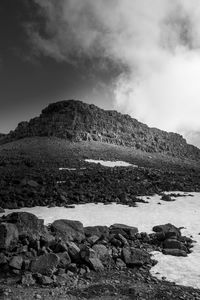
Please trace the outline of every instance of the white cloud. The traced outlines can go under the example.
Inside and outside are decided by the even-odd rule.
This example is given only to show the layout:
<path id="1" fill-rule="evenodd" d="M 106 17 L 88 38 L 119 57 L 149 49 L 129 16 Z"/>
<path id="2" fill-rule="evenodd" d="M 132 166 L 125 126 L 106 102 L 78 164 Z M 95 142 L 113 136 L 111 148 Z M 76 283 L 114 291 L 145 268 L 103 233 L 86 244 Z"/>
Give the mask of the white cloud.
<path id="1" fill-rule="evenodd" d="M 71 60 L 71 57 L 86 56 L 91 58 L 100 57 L 111 60 L 117 64 L 121 64 L 125 66 L 126 71 L 115 79 L 115 107 L 123 112 L 130 113 L 134 117 L 153 126 L 172 131 L 178 131 L 200 129 L 200 119 L 198 115 L 200 108 L 200 86 L 199 82 L 200 74 L 200 11 L 199 0 L 95 0 L 35 0 L 40 7 L 42 12 L 46 19 L 46 36 L 41 36 L 37 30 L 31 31 L 32 40 L 38 51 L 59 60 Z"/>

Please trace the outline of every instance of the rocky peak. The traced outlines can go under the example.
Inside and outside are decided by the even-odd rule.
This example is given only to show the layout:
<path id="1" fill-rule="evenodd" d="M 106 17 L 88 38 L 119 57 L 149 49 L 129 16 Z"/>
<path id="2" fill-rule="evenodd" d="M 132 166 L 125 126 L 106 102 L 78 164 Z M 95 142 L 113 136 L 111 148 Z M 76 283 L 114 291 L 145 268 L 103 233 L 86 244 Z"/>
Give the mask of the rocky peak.
<path id="1" fill-rule="evenodd" d="M 84 141 L 96 141 L 108 143 L 130 147 L 134 149 L 139 149 L 148 152 L 159 152 L 178 157 L 184 157 L 192 159 L 200 159 L 200 150 L 192 145 L 188 145 L 186 141 L 181 135 L 174 133 L 170 133 L 154 128 L 150 128 L 146 125 L 132 118 L 128 115 L 124 115 L 115 111 L 104 110 L 92 104 L 87 104 L 81 101 L 75 100 L 68 100 L 50 104 L 44 109 L 42 111 L 40 116 L 30 120 L 29 122 L 21 122 L 14 131 L 9 133 L 4 141 L 10 141 L 26 137 L 41 136 L 52 136 L 64 139 L 68 139 L 75 142 Z"/>

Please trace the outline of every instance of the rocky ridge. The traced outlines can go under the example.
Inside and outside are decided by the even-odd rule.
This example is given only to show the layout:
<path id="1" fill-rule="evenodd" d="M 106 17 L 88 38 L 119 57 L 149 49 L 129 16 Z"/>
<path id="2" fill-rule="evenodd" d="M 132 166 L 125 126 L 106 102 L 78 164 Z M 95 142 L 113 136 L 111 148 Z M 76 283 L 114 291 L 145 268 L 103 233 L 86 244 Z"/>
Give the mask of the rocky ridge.
<path id="1" fill-rule="evenodd" d="M 42 110 L 41 116 L 32 119 L 28 122 L 21 122 L 14 131 L 11 131 L 0 143 L 4 143 L 19 139 L 26 137 L 41 136 L 52 136 L 76 142 L 81 141 L 98 141 L 113 144 L 126 146 L 148 152 L 163 153 L 171 156 L 187 158 L 195 160 L 200 160 L 200 151 L 197 147 L 187 144 L 186 140 L 181 135 L 174 133 L 170 133 L 154 128 L 150 128 L 146 125 L 132 118 L 128 115 L 123 115 L 115 111 L 105 111 L 92 104 L 91 105 L 75 100 L 69 100 L 50 104 L 49 106 Z"/>

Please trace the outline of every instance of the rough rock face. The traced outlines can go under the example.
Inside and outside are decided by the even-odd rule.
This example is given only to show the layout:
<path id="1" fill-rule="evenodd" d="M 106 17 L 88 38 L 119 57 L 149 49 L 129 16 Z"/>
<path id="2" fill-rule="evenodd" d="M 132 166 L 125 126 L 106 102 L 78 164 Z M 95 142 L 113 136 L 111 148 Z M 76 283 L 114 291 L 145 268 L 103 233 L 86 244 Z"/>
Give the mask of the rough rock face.
<path id="1" fill-rule="evenodd" d="M 123 115 L 115 111 L 105 111 L 93 105 L 86 104 L 80 101 L 70 100 L 51 104 L 43 110 L 40 116 L 30 120 L 30 122 L 20 122 L 15 131 L 10 132 L 0 143 L 3 143 L 26 137 L 39 136 L 54 136 L 59 138 L 68 139 L 75 142 L 82 141 L 97 141 L 127 146 L 136 149 L 140 149 L 147 152 L 158 152 L 167 154 L 178 157 L 185 157 L 193 159 L 200 159 L 200 150 L 192 145 L 188 145 L 185 140 L 181 135 L 174 133 L 168 133 L 155 128 L 150 128 L 146 125 L 141 123 L 127 115 Z"/>

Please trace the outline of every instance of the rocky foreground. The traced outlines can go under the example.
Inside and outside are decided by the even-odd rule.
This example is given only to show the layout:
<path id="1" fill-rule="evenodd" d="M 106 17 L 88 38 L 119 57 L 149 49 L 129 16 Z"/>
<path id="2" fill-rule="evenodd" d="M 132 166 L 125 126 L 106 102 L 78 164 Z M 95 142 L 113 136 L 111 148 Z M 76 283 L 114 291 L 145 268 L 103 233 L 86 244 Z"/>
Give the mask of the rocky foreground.
<path id="1" fill-rule="evenodd" d="M 44 221 L 29 213 L 19 212 L 3 216 L 0 220 L 0 291 L 2 299 L 200 299 L 200 290 L 179 286 L 165 281 L 165 277 L 161 282 L 150 274 L 150 268 L 156 264 L 150 253 L 155 250 L 161 251 L 166 255 L 185 256 L 190 255 L 193 242 L 191 238 L 182 236 L 179 228 L 169 224 L 154 226 L 152 235 L 143 232 L 139 233 L 137 228 L 115 223 L 109 227 L 104 226 L 84 227 L 79 221 L 65 220 L 58 220 L 46 227 Z"/>

